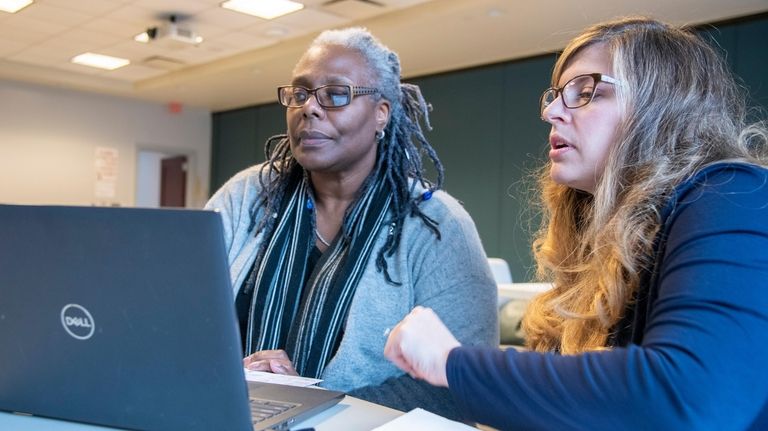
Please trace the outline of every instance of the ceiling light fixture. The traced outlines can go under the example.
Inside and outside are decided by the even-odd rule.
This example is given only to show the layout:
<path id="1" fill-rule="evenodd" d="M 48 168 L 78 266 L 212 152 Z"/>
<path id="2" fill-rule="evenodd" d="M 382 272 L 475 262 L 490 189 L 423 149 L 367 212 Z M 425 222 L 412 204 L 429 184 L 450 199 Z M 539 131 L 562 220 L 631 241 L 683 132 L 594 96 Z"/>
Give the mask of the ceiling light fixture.
<path id="1" fill-rule="evenodd" d="M 229 0 L 221 3 L 221 7 L 227 9 L 259 17 L 268 20 L 294 12 L 303 9 L 304 4 L 288 0 Z"/>
<path id="2" fill-rule="evenodd" d="M 34 2 L 31 0 L 0 0 L 0 11 L 11 13 L 15 13 L 29 5 Z"/>
<path id="3" fill-rule="evenodd" d="M 74 57 L 71 61 L 77 64 L 93 67 L 109 70 L 113 70 L 125 66 L 131 62 L 127 59 L 120 58 L 98 54 L 87 52 Z"/>
<path id="4" fill-rule="evenodd" d="M 134 40 L 138 42 L 144 43 L 148 43 L 150 41 L 150 37 L 147 31 L 141 33 L 134 36 Z"/>
<path id="5" fill-rule="evenodd" d="M 166 46 L 170 48 L 183 48 L 189 45 L 197 45 L 203 42 L 203 37 L 198 35 L 190 28 L 179 22 L 179 18 L 173 13 L 161 24 L 157 26 L 148 28 L 145 32 L 135 35 L 133 39 L 138 42 L 143 43 L 154 43 Z"/>

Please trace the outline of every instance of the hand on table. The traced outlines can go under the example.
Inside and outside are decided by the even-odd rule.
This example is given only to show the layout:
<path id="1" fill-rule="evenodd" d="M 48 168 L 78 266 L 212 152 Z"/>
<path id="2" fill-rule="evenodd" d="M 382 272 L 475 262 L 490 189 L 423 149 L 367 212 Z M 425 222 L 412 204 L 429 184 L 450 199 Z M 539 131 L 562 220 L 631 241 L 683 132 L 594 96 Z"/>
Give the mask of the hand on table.
<path id="1" fill-rule="evenodd" d="M 397 366 L 415 378 L 422 379 L 433 385 L 447 387 L 446 366 L 448 354 L 452 349 L 461 345 L 438 317 L 432 309 L 423 307 L 417 306 L 391 331 L 384 349 L 385 356 Z"/>
<path id="2" fill-rule="evenodd" d="M 243 363 L 244 367 L 253 371 L 263 371 L 278 374 L 297 376 L 298 374 L 295 370 L 290 359 L 284 350 L 279 349 L 277 350 L 270 350 L 258 351 L 244 358 Z"/>

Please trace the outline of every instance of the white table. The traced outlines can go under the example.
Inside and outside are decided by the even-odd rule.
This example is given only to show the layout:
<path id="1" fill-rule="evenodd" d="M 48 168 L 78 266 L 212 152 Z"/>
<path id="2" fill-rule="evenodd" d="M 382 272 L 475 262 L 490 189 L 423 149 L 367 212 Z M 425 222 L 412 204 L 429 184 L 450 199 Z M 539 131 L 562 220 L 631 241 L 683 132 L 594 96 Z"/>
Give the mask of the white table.
<path id="1" fill-rule="evenodd" d="M 368 431 L 389 421 L 403 414 L 399 411 L 352 397 L 346 396 L 340 403 L 294 426 L 290 429 L 298 429 L 314 427 L 316 431 Z M 55 420 L 0 412 L 0 430 L 7 431 L 115 431 L 111 428 Z"/>

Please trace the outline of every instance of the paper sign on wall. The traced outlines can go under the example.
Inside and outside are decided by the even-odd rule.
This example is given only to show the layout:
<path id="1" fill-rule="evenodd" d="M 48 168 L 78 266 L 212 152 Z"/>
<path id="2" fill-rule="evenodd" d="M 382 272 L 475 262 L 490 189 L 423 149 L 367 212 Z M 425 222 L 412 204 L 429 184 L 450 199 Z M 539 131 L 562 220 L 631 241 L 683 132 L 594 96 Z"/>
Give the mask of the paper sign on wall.
<path id="1" fill-rule="evenodd" d="M 109 199 L 113 199 L 116 194 L 116 188 L 118 173 L 119 154 L 117 148 L 101 147 L 95 147 L 95 188 L 94 190 L 96 198 Z"/>

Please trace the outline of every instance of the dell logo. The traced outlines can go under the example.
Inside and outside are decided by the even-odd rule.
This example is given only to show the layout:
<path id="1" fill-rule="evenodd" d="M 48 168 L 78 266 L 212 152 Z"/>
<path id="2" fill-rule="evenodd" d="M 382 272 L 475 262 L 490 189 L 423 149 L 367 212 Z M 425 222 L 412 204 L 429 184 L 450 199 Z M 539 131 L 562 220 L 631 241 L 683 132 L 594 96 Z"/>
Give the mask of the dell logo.
<path id="1" fill-rule="evenodd" d="M 64 328 L 68 334 L 77 339 L 82 340 L 89 339 L 93 334 L 95 329 L 95 325 L 92 317 L 88 310 L 77 304 L 68 304 L 62 308 L 61 315 L 61 321 Z"/>

